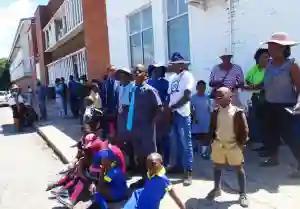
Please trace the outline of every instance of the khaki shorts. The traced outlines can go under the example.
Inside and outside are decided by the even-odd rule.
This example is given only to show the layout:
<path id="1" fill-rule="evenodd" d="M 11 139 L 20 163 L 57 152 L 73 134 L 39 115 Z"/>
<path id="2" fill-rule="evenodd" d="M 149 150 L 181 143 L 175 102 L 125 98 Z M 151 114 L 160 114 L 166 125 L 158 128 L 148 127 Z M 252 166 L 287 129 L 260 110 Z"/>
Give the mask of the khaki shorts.
<path id="1" fill-rule="evenodd" d="M 244 160 L 243 152 L 239 146 L 235 145 L 233 147 L 227 148 L 219 142 L 218 141 L 214 141 L 212 145 L 212 152 L 211 157 L 212 161 L 216 164 L 226 165 L 235 166 L 239 166 L 243 164 Z"/>

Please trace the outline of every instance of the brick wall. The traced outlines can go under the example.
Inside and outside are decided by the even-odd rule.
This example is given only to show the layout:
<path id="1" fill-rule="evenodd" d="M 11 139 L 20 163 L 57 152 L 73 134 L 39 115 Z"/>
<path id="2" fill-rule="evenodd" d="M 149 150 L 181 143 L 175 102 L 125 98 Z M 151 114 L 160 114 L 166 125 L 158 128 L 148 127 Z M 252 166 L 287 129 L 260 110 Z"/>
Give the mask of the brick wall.
<path id="1" fill-rule="evenodd" d="M 106 71 L 106 69 L 110 62 L 109 57 L 108 35 L 107 30 L 106 13 L 106 9 L 105 0 L 82 0 L 83 4 L 84 26 L 85 39 L 85 43 L 87 51 L 88 75 L 90 79 L 96 78 L 98 79 L 102 78 Z"/>

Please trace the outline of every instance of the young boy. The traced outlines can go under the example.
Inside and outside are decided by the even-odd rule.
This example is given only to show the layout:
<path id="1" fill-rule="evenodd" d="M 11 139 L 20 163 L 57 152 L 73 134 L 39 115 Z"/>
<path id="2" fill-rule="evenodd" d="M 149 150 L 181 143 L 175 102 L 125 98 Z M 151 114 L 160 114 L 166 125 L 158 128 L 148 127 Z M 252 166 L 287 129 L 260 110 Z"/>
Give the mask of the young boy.
<path id="1" fill-rule="evenodd" d="M 148 178 L 143 188 L 137 190 L 133 193 L 131 197 L 125 205 L 123 209 L 159 209 L 160 203 L 164 196 L 167 191 L 176 203 L 180 209 L 185 209 L 185 207 L 172 188 L 171 183 L 166 174 L 165 168 L 163 166 L 163 161 L 161 155 L 157 153 L 151 153 L 147 158 L 147 162 Z"/>
<path id="2" fill-rule="evenodd" d="M 243 111 L 237 107 L 232 104 L 232 93 L 230 89 L 226 87 L 222 87 L 216 90 L 216 102 L 219 107 L 213 112 L 211 122 L 211 134 L 213 142 L 212 145 L 212 152 L 211 156 L 214 164 L 214 189 L 208 194 L 207 199 L 212 200 L 221 195 L 221 190 L 220 185 L 221 181 L 222 167 L 227 165 L 231 166 L 235 168 L 238 176 L 238 181 L 240 188 L 240 199 L 239 199 L 241 207 L 248 207 L 248 201 L 246 193 L 246 179 L 245 172 L 243 167 L 244 161 L 243 152 L 243 148 L 248 139 L 248 127 L 245 115 Z"/>
<path id="3" fill-rule="evenodd" d="M 121 201 L 125 199 L 128 191 L 128 188 L 126 182 L 126 177 L 117 161 L 118 161 L 118 157 L 114 154 L 112 150 L 107 149 L 99 152 L 98 153 L 96 158 L 101 161 L 101 172 L 99 180 L 96 184 L 92 184 L 90 187 L 90 191 L 92 192 L 93 196 L 93 201 L 98 207 L 102 209 L 106 209 L 107 207 L 106 201 L 110 202 L 114 202 Z"/>
<path id="4" fill-rule="evenodd" d="M 197 145 L 200 141 L 201 149 L 202 150 L 198 150 L 201 155 L 204 159 L 208 159 L 209 157 L 208 147 L 209 145 L 209 134 L 210 118 L 211 114 L 210 110 L 211 106 L 210 98 L 205 94 L 206 88 L 206 82 L 202 80 L 201 80 L 197 82 L 196 88 L 197 92 L 196 94 L 192 96 L 191 102 L 192 108 L 192 135 L 194 143 L 194 150 L 198 151 L 197 150 L 199 146 Z"/>

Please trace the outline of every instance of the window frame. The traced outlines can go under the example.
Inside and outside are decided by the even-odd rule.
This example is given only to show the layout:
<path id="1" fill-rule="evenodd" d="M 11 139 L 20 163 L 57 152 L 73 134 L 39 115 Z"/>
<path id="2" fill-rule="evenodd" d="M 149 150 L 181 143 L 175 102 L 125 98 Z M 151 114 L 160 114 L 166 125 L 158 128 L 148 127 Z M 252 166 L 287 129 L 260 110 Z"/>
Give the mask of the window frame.
<path id="1" fill-rule="evenodd" d="M 132 54 L 131 41 L 131 37 L 135 35 L 140 34 L 140 41 L 142 52 L 142 57 L 143 63 L 138 63 L 141 64 L 145 64 L 144 42 L 143 37 L 143 33 L 149 30 L 152 30 L 152 34 L 153 60 L 154 62 L 154 52 L 155 54 L 154 47 L 154 35 L 153 30 L 154 32 L 153 21 L 153 12 L 152 14 L 153 8 L 151 4 L 147 4 L 134 11 L 126 16 L 127 28 L 127 39 L 128 51 L 129 57 L 128 55 L 129 60 L 128 60 L 131 67 L 134 67 L 133 59 Z M 131 31 L 130 24 L 130 17 L 136 15 L 139 14 L 140 22 L 140 30 L 132 33 Z M 143 28 L 143 11 L 147 10 L 147 9 L 151 8 L 151 19 L 152 17 L 151 23 L 151 27 L 147 27 Z"/>
<path id="2" fill-rule="evenodd" d="M 165 16 L 165 32 L 166 42 L 167 50 L 166 48 L 167 56 L 168 60 L 170 57 L 169 37 L 168 25 L 171 21 L 182 17 L 186 15 L 186 16 L 188 20 L 189 32 L 188 31 L 189 37 L 189 56 L 187 60 L 191 62 L 190 40 L 191 42 L 190 35 L 190 24 L 189 11 L 188 4 L 185 0 L 185 2 L 187 5 L 187 11 L 183 12 L 180 13 L 180 6 L 179 1 L 181 0 L 176 0 L 177 6 L 177 8 L 176 15 L 170 18 L 169 19 L 168 8 L 168 1 L 164 1 L 164 10 L 166 15 Z"/>

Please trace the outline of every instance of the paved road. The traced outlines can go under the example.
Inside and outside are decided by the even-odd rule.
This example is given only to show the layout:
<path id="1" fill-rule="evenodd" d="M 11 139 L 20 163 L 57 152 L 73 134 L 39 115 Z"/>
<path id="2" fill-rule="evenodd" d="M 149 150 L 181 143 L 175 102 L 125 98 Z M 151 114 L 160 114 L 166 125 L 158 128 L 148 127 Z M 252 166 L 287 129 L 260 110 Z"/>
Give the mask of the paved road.
<path id="1" fill-rule="evenodd" d="M 59 208 L 55 200 L 49 200 L 47 192 L 44 191 L 49 180 L 55 179 L 55 173 L 63 166 L 57 158 L 44 142 L 35 132 L 16 135 L 13 130 L 11 115 L 11 112 L 9 108 L 0 108 L 0 209 L 38 209 Z"/>

